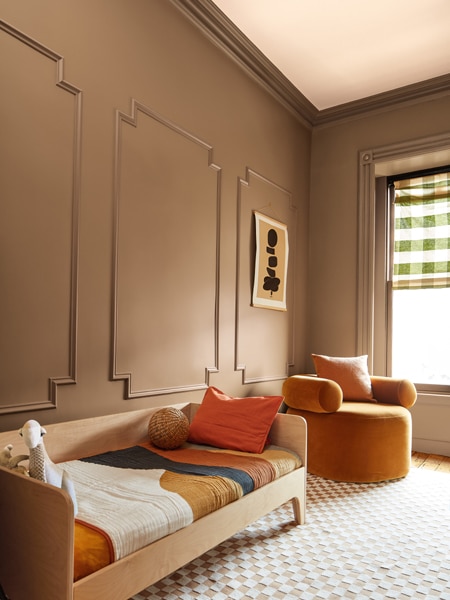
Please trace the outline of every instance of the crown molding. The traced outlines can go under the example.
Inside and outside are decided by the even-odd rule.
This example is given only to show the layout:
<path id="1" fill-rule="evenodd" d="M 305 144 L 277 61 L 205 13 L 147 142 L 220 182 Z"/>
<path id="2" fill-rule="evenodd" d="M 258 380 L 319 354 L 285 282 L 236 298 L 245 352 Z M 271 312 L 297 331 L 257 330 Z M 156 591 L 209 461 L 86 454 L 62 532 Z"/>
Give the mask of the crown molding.
<path id="1" fill-rule="evenodd" d="M 405 86 L 330 108 L 319 111 L 314 123 L 315 126 L 320 126 L 333 124 L 347 120 L 364 117 L 368 114 L 374 114 L 383 112 L 403 106 L 411 105 L 426 100 L 431 100 L 450 95 L 450 74 L 445 74 L 434 78 Z"/>
<path id="2" fill-rule="evenodd" d="M 232 22 L 211 0 L 170 0 L 174 5 L 183 11 L 185 15 L 201 29 L 214 44 L 222 49 L 249 74 L 286 107 L 305 125 L 310 128 L 327 126 L 402 107 L 423 101 L 436 99 L 450 94 L 450 74 L 444 75 L 388 91 L 319 111 Z"/>
<path id="3" fill-rule="evenodd" d="M 223 50 L 251 76 L 287 108 L 305 125 L 312 127 L 318 111 L 315 107 L 231 21 L 211 0 L 171 0 L 174 5 L 181 10 L 191 21 L 195 23 L 212 42 Z"/>

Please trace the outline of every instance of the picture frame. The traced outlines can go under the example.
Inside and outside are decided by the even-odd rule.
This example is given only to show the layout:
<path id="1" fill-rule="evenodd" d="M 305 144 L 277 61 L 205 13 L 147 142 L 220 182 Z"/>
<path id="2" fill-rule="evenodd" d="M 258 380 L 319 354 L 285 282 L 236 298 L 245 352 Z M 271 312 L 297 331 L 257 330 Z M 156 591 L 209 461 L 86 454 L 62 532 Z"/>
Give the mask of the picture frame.
<path id="1" fill-rule="evenodd" d="M 286 300 L 287 276 L 289 249 L 287 225 L 257 211 L 253 211 L 255 224 L 255 239 L 256 245 L 254 277 L 252 299 L 252 306 L 282 311 L 287 311 Z"/>

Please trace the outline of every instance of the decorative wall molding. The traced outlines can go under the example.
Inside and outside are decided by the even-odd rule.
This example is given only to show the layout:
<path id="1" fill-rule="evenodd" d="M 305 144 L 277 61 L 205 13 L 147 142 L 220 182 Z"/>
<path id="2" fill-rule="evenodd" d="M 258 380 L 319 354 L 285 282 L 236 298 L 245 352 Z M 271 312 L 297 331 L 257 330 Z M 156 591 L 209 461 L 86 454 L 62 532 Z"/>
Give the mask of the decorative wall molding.
<path id="1" fill-rule="evenodd" d="M 0 414 L 55 408 L 57 404 L 57 386 L 76 383 L 77 367 L 78 276 L 79 233 L 80 190 L 81 174 L 81 140 L 82 118 L 82 90 L 64 79 L 64 58 L 60 55 L 2 20 L 0 20 L 0 30 L 55 63 L 56 70 L 55 85 L 74 97 L 74 136 L 72 141 L 73 157 L 72 194 L 71 260 L 69 318 L 68 374 L 48 378 L 48 398 L 31 403 L 12 404 L 0 406 Z M 34 90 L 29 89 L 31 98 Z M 6 61 L 6 56 L 1 59 Z"/>
<path id="2" fill-rule="evenodd" d="M 360 154 L 362 160 L 361 164 L 386 162 L 414 156 L 430 154 L 449 148 L 450 144 L 450 132 L 444 132 L 444 133 L 414 140 L 409 140 L 385 146 L 376 147 L 366 151 L 362 151 Z"/>
<path id="3" fill-rule="evenodd" d="M 434 78 L 319 111 L 258 49 L 217 7 L 211 0 L 170 0 L 179 8 L 217 45 L 233 58 L 238 64 L 286 107 L 304 124 L 311 128 L 317 126 L 323 127 L 377 113 L 395 109 L 415 103 L 450 95 L 450 74 Z"/>
<path id="4" fill-rule="evenodd" d="M 82 90 L 66 81 L 64 78 L 64 58 L 60 55 L 42 44 L 13 27 L 4 21 L 0 20 L 0 29 L 49 59 L 55 62 L 56 70 L 56 79 L 55 84 L 63 89 L 76 96 L 77 102 L 76 109 L 77 126 L 76 130 L 78 135 L 75 141 L 79 143 L 75 146 L 79 155 L 74 154 L 75 157 L 79 159 L 80 150 L 81 128 L 81 98 Z"/>
<path id="5" fill-rule="evenodd" d="M 125 398 L 142 397 L 205 389 L 209 386 L 210 373 L 218 372 L 219 306 L 220 197 L 221 183 L 221 168 L 213 162 L 213 148 L 200 139 L 133 98 L 129 115 L 117 110 L 116 117 L 114 181 L 114 230 L 113 253 L 113 297 L 111 369 L 113 380 L 123 380 L 125 384 Z M 143 386 L 135 385 L 135 376 L 132 369 L 128 372 L 123 372 L 119 366 L 121 311 L 119 298 L 121 286 L 120 278 L 121 276 L 119 264 L 121 256 L 120 231 L 123 219 L 121 203 L 121 188 L 122 164 L 124 157 L 123 127 L 127 125 L 137 129 L 139 114 L 163 126 L 169 132 L 176 134 L 206 153 L 206 167 L 215 174 L 215 207 L 215 221 L 205 234 L 215 235 L 214 262 L 214 281 L 210 288 L 214 288 L 213 324 L 211 332 L 213 351 L 212 364 L 205 365 L 196 372 L 196 381 L 187 381 L 178 385 L 158 386 Z M 177 361 L 172 358 L 176 348 L 165 348 L 165 365 L 171 374 L 170 379 L 175 379 L 174 374 L 177 370 Z M 151 351 L 158 354 L 159 340 L 149 340 L 149 345 L 154 344 Z M 170 223 L 161 223 L 161 227 L 170 227 Z M 189 322 L 189 314 L 185 311 L 185 320 Z M 187 364 L 192 357 L 183 356 Z M 179 311 L 182 311 L 182 298 L 180 298 Z M 183 166 L 175 164 L 174 170 Z M 176 340 L 172 330 L 171 340 Z M 151 196 L 152 190 L 148 189 L 148 195 Z M 161 156 L 165 150 L 159 149 Z M 149 298 L 149 311 L 151 304 L 151 298 Z M 193 219 L 198 215 L 192 214 Z"/>
<path id="6" fill-rule="evenodd" d="M 294 343 L 295 295 L 294 288 L 296 232 L 297 218 L 291 192 L 248 167 L 244 178 L 238 178 L 237 215 L 237 246 L 235 310 L 236 314 L 235 337 L 235 371 L 242 371 L 242 384 L 248 384 L 285 379 L 289 374 L 289 368 L 294 366 Z M 289 252 L 287 312 L 251 307 L 251 297 L 254 273 L 254 232 L 253 213 L 254 209 L 288 225 Z M 260 185 L 266 188 L 266 195 L 258 194 L 257 200 L 252 200 L 246 207 L 242 195 L 253 186 Z M 242 349 L 244 336 L 254 344 L 252 350 L 247 352 L 246 361 L 241 360 L 246 351 Z M 270 365 L 262 366 L 265 375 L 257 375 L 258 368 L 254 364 L 263 364 L 265 355 L 269 356 Z M 272 344 L 266 348 L 260 342 L 259 336 L 263 330 L 266 341 L 273 340 Z M 282 203 L 276 199 L 283 198 Z M 262 319 L 257 318 L 264 315 Z"/>

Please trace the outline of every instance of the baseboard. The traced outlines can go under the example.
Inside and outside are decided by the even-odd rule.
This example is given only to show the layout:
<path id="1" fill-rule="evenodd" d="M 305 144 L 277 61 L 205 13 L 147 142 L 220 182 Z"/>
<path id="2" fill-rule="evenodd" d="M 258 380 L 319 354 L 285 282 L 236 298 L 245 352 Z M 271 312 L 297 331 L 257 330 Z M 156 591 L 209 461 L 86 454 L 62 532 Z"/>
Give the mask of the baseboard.
<path id="1" fill-rule="evenodd" d="M 412 438 L 412 447 L 413 451 L 431 454 L 441 455 L 450 457 L 450 442 L 446 441 L 433 440 L 417 438 Z"/>

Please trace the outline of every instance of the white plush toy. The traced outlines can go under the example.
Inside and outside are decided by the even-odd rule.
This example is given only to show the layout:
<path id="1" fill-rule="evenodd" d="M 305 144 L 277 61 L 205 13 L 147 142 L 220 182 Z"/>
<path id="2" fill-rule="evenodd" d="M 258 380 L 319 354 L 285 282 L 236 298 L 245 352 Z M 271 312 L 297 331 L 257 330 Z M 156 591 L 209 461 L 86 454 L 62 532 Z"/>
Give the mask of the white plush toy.
<path id="1" fill-rule="evenodd" d="M 21 455 L 13 456 L 12 454 L 13 444 L 8 444 L 0 453 L 0 465 L 14 471 L 19 472 L 25 475 L 28 475 L 28 472 L 25 466 L 18 464 L 21 462 L 28 459 L 30 457 L 27 455 Z"/>
<path id="2" fill-rule="evenodd" d="M 43 436 L 47 431 L 35 420 L 28 420 L 19 432 L 30 451 L 29 462 L 29 473 L 31 477 L 63 489 L 68 492 L 73 502 L 74 508 L 74 514 L 77 514 L 77 505 L 75 492 L 73 483 L 66 471 L 52 461 L 48 455 L 43 442 Z"/>

